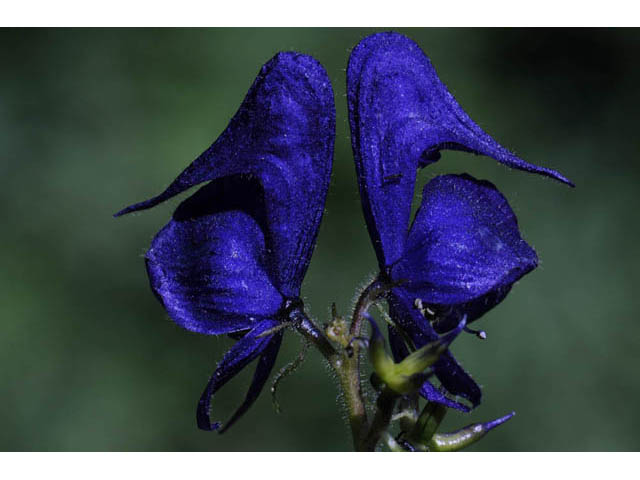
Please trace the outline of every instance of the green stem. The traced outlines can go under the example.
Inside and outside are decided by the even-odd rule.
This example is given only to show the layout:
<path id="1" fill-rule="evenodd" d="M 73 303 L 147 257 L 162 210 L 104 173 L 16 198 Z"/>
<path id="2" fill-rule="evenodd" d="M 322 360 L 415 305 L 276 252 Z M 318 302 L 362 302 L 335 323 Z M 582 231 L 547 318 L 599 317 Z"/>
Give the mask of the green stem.
<path id="1" fill-rule="evenodd" d="M 365 451 L 374 451 L 381 437 L 387 430 L 389 426 L 398 395 L 389 388 L 385 387 L 378 397 L 376 404 L 377 408 L 369 431 L 363 443 L 362 448 Z"/>
<path id="2" fill-rule="evenodd" d="M 377 278 L 363 290 L 356 303 L 349 331 L 349 342 L 353 348 L 351 357 L 345 357 L 343 376 L 341 376 L 341 382 L 348 407 L 355 451 L 367 451 L 366 445 L 368 426 L 367 416 L 362 395 L 362 390 L 360 380 L 360 343 L 350 341 L 354 338 L 359 336 L 365 315 L 370 307 L 386 290 L 385 285 Z"/>
<path id="3" fill-rule="evenodd" d="M 342 359 L 342 365 L 335 371 L 337 371 L 348 412 L 354 448 L 355 451 L 363 451 L 362 445 L 363 439 L 366 434 L 368 421 L 360 383 L 359 366 L 359 358 L 355 356 L 349 357 L 343 354 Z"/>
<path id="4" fill-rule="evenodd" d="M 434 402 L 428 402 L 425 406 L 413 427 L 408 434 L 409 441 L 418 449 L 424 450 L 431 440 L 447 412 L 447 407 L 441 404 Z"/>
<path id="5" fill-rule="evenodd" d="M 347 408 L 355 450 L 360 450 L 360 446 L 367 424 L 366 412 L 361 392 L 357 356 L 348 357 L 344 351 L 338 352 L 329 341 L 325 334 L 313 324 L 304 313 L 300 312 L 297 316 L 296 329 L 317 348 L 334 370 L 338 376 Z"/>
<path id="6" fill-rule="evenodd" d="M 351 337 L 356 337 L 360 335 L 360 331 L 364 320 L 364 315 L 373 304 L 387 291 L 388 287 L 377 278 L 373 282 L 366 287 L 361 294 L 356 304 L 350 328 L 350 333 Z"/>
<path id="7" fill-rule="evenodd" d="M 357 342 L 353 342 L 353 352 L 351 356 L 347 355 L 345 350 L 337 352 L 324 333 L 314 325 L 302 311 L 297 311 L 295 315 L 295 323 L 297 330 L 315 346 L 326 359 L 338 376 L 347 408 L 355 451 L 364 450 L 367 437 L 368 425 L 367 415 L 363 398 L 360 380 L 360 347 Z M 372 304 L 386 291 L 387 287 L 376 278 L 361 294 L 356 304 L 349 332 L 347 343 L 354 337 L 358 336 L 364 319 L 364 315 Z"/>

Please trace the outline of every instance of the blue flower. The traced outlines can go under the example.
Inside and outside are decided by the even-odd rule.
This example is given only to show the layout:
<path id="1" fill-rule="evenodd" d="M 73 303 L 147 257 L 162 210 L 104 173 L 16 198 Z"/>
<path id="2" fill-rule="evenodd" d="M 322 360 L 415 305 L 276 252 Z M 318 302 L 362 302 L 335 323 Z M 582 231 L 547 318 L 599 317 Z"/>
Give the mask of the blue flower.
<path id="1" fill-rule="evenodd" d="M 278 54 L 262 67 L 239 109 L 219 138 L 181 173 L 161 195 L 123 209 L 116 216 L 152 207 L 198 184 L 209 182 L 176 208 L 172 219 L 154 238 L 145 258 L 152 290 L 175 322 L 188 330 L 209 335 L 230 334 L 238 340 L 220 362 L 202 394 L 197 411 L 198 426 L 206 431 L 220 429 L 220 423 L 211 423 L 209 412 L 212 395 L 250 362 L 259 357 L 254 376 L 245 400 L 221 431 L 230 427 L 253 403 L 261 391 L 273 367 L 283 334 L 279 326 L 301 314 L 300 288 L 314 248 L 330 180 L 335 132 L 335 109 L 331 84 L 323 67 L 312 57 L 292 52 Z"/>
<path id="2" fill-rule="evenodd" d="M 399 34 L 391 32 L 371 35 L 360 42 L 352 52 L 347 71 L 348 103 L 353 148 L 364 214 L 383 278 L 395 286 L 388 295 L 391 316 L 410 337 L 416 348 L 438 338 L 438 334 L 454 327 L 465 314 L 470 323 L 502 301 L 516 281 L 537 266 L 537 254 L 520 236 L 516 218 L 506 200 L 491 183 L 477 180 L 467 175 L 448 175 L 435 178 L 424 187 L 421 205 L 410 227 L 411 207 L 418 169 L 439 160 L 441 149 L 460 150 L 488 156 L 511 168 L 541 174 L 571 185 L 569 180 L 555 171 L 527 163 L 501 146 L 472 121 L 439 79 L 427 56 L 413 41 Z M 475 406 L 481 402 L 480 388 L 447 351 L 434 367 L 435 373 L 448 393 L 466 398 Z M 424 383 L 421 392 L 425 398 L 467 411 L 466 405 L 451 400 L 429 382 Z M 395 355 L 399 358 L 406 356 L 407 346 L 393 327 L 390 331 L 390 341 Z M 427 318 L 426 312 L 434 312 L 434 318 Z"/>

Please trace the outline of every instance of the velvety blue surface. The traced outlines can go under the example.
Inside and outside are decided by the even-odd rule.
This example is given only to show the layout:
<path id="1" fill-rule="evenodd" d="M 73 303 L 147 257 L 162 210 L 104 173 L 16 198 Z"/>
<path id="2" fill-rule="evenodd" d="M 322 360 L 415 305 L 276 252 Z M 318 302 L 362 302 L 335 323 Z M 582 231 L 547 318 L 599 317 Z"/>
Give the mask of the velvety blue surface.
<path id="1" fill-rule="evenodd" d="M 335 108 L 331 84 L 322 66 L 310 56 L 283 51 L 263 66 L 239 109 L 219 138 L 175 179 L 163 193 L 146 201 L 128 207 L 117 213 L 120 215 L 152 207 L 200 183 L 225 176 L 240 174 L 258 177 L 264 190 L 264 201 L 268 214 L 268 234 L 272 239 L 274 247 L 271 258 L 275 284 L 285 296 L 297 296 L 310 259 L 322 214 L 330 177 L 335 133 Z"/>
<path id="2" fill-rule="evenodd" d="M 447 311 L 446 318 L 453 318 L 453 322 L 448 322 L 442 327 L 442 319 L 437 324 L 439 332 L 453 328 L 462 314 L 467 314 L 470 323 L 501 301 L 514 283 L 537 266 L 538 261 L 536 253 L 520 236 L 516 217 L 503 195 L 490 182 L 477 180 L 467 175 L 447 175 L 434 178 L 424 187 L 421 204 L 409 232 L 403 255 L 392 268 L 393 279 L 403 282 L 402 288 L 412 296 L 440 312 Z"/>
<path id="3" fill-rule="evenodd" d="M 239 333 L 240 338 L 219 364 L 202 395 L 197 410 L 198 427 L 215 431 L 221 424 L 210 422 L 209 411 L 212 395 L 251 361 L 260 356 L 252 384 L 244 402 L 225 426 L 233 424 L 257 398 L 273 367 L 282 337 L 282 331 L 264 336 L 258 336 L 287 318 L 286 301 L 297 298 L 314 248 L 330 179 L 335 133 L 335 109 L 331 84 L 322 66 L 311 57 L 291 52 L 278 54 L 263 66 L 239 109 L 219 138 L 172 182 L 161 195 L 123 209 L 117 216 L 152 207 L 200 183 L 211 181 L 178 207 L 169 223 L 156 235 L 146 256 L 147 269 L 152 289 L 174 321 L 186 329 L 205 334 Z"/>
<path id="4" fill-rule="evenodd" d="M 224 334 L 215 338 L 183 330 L 171 321 L 149 289 L 143 257 L 155 233 L 168 222 L 174 209 L 191 191 L 150 210 L 112 220 L 116 209 L 161 191 L 226 128 L 262 65 L 278 51 L 292 48 L 314 56 L 325 66 L 334 87 L 337 114 L 335 159 L 326 212 L 302 290 L 308 312 L 323 322 L 332 301 L 345 316 L 352 305 L 354 289 L 369 277 L 377 264 L 358 197 L 346 106 L 346 66 L 352 47 L 377 29 L 126 29 L 2 29 L 3 73 L 0 77 L 0 118 L 3 155 L 1 303 L 0 343 L 2 451 L 345 451 L 353 448 L 336 399 L 339 389 L 313 351 L 301 369 L 281 385 L 281 415 L 275 415 L 267 385 L 253 407 L 224 435 L 210 435 L 194 427 L 195 405 L 217 362 L 235 342 Z M 403 29 L 429 56 L 441 79 L 471 117 L 496 139 L 528 161 L 560 170 L 579 186 L 573 190 L 538 175 L 517 174 L 493 160 L 456 151 L 443 151 L 441 160 L 420 171 L 413 203 L 417 209 L 423 185 L 436 175 L 467 172 L 497 185 L 517 215 L 522 235 L 540 256 L 540 266 L 520 280 L 502 303 L 474 323 L 489 333 L 486 341 L 461 334 L 451 351 L 482 387 L 483 403 L 469 414 L 448 413 L 440 429 L 448 432 L 516 410 L 518 415 L 469 449 L 476 451 L 639 451 L 640 411 L 633 400 L 640 397 L 637 367 L 640 363 L 640 249 L 639 234 L 640 138 L 635 120 L 640 99 L 640 29 Z M 213 419 L 226 421 L 245 396 L 258 358 L 213 396 Z M 299 338 L 286 332 L 271 376 L 299 353 Z"/>
<path id="5" fill-rule="evenodd" d="M 278 54 L 262 68 L 239 109 L 221 136 L 159 195 L 120 211 L 117 215 L 150 208 L 200 183 L 211 181 L 178 207 L 171 222 L 157 234 L 145 258 L 152 288 L 176 324 L 206 335 L 238 332 L 240 340 L 219 365 L 202 396 L 198 409 L 198 426 L 207 430 L 220 427 L 208 419 L 211 396 L 246 364 L 260 356 L 256 374 L 245 401 L 227 426 L 234 422 L 256 399 L 272 368 L 282 335 L 255 337 L 273 323 L 287 318 L 283 302 L 299 297 L 302 280 L 308 266 L 322 215 L 330 176 L 335 126 L 332 88 L 323 68 L 310 57 L 290 52 Z M 417 348 L 456 326 L 463 317 L 472 321 L 504 299 L 514 282 L 537 266 L 536 253 L 520 238 L 516 218 L 503 196 L 490 184 L 465 175 L 437 177 L 424 188 L 422 204 L 410 229 L 409 219 L 417 169 L 436 161 L 443 147 L 488 155 L 511 167 L 546 175 L 571 184 L 557 172 L 528 164 L 504 149 L 473 123 L 441 83 L 428 59 L 412 41 L 393 32 L 366 37 L 352 52 L 347 75 L 352 140 L 364 212 L 381 268 L 397 286 L 389 295 L 390 313 Z M 447 394 L 462 397 L 475 406 L 481 402 L 480 388 L 447 351 L 433 368 Z M 468 407 L 426 383 L 421 392 L 427 398 L 466 411 Z M 426 318 L 416 305 L 417 298 L 436 313 L 435 318 Z"/>
<path id="6" fill-rule="evenodd" d="M 504 148 L 480 128 L 464 111 L 440 80 L 429 59 L 416 43 L 401 34 L 386 32 L 368 36 L 356 46 L 351 54 L 347 71 L 347 90 L 352 141 L 365 217 L 381 268 L 390 265 L 402 255 L 410 214 L 417 169 L 438 160 L 440 149 L 463 150 L 491 157 L 512 168 L 545 175 L 571 185 L 570 181 L 558 172 L 526 162 Z"/>
<path id="7" fill-rule="evenodd" d="M 222 334 L 251 328 L 258 319 L 275 315 L 281 306 L 283 297 L 271 281 L 274 272 L 270 268 L 264 231 L 266 221 L 259 183 L 237 177 L 225 177 L 213 181 L 180 205 L 171 221 L 155 237 L 146 255 L 146 263 L 151 286 L 173 320 L 186 329 L 205 334 Z"/>
<path id="8" fill-rule="evenodd" d="M 514 282 L 537 266 L 537 255 L 520 237 L 516 218 L 507 202 L 492 184 L 474 179 L 467 175 L 438 177 L 425 186 L 421 206 L 409 229 L 411 207 L 418 169 L 439 160 L 441 149 L 453 149 L 489 156 L 511 168 L 544 175 L 571 185 L 569 180 L 555 171 L 526 162 L 504 148 L 480 128 L 464 111 L 440 80 L 426 55 L 412 40 L 393 31 L 366 36 L 352 51 L 347 72 L 347 87 L 351 138 L 365 219 L 380 267 L 388 281 L 397 285 L 388 296 L 392 318 L 408 333 L 416 348 L 438 338 L 438 334 L 453 328 L 465 314 L 471 322 L 504 299 Z M 448 393 L 465 398 L 475 406 L 480 403 L 481 393 L 477 384 L 447 351 L 435 366 L 436 375 Z M 427 398 L 464 410 L 468 407 L 443 397 L 432 385 L 425 384 L 422 392 Z M 428 320 L 414 303 L 418 299 L 435 314 Z M 395 339 L 395 352 L 400 358 L 404 355 Z"/>

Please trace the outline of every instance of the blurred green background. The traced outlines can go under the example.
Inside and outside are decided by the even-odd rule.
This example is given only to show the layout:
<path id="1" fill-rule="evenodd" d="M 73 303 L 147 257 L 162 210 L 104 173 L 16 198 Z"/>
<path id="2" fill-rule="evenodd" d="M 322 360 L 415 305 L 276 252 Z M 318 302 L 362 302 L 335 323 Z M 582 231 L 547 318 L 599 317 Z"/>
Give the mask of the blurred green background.
<path id="1" fill-rule="evenodd" d="M 338 405 L 336 386 L 316 352 L 280 389 L 281 415 L 275 415 L 268 391 L 233 429 L 221 436 L 195 429 L 195 406 L 209 375 L 232 341 L 228 338 L 206 337 L 184 331 L 170 321 L 148 287 L 142 256 L 150 241 L 185 195 L 153 210 L 115 220 L 110 216 L 120 208 L 158 193 L 223 131 L 262 64 L 279 50 L 295 50 L 315 56 L 326 68 L 335 88 L 337 132 L 333 178 L 317 248 L 303 288 L 309 311 L 320 321 L 326 321 L 332 300 L 345 312 L 350 308 L 355 289 L 375 272 L 376 264 L 361 212 L 349 139 L 345 94 L 345 69 L 351 47 L 375 29 L 215 29 L 13 30 L 0 30 L 1 263 L 0 278 L 0 450 L 349 450 L 348 426 Z M 640 306 L 639 180 L 640 34 L 639 30 L 400 29 L 427 51 L 443 80 L 471 116 L 497 140 L 531 162 L 558 169 L 578 185 L 574 190 L 540 177 L 506 169 L 489 158 L 445 151 L 440 162 L 420 172 L 420 185 L 437 174 L 467 172 L 496 183 L 518 214 L 523 235 L 539 252 L 541 267 L 523 279 L 500 306 L 477 323 L 489 333 L 484 343 L 467 334 L 456 342 L 452 350 L 483 387 L 484 403 L 469 415 L 451 413 L 444 425 L 450 429 L 517 410 L 517 417 L 477 445 L 474 450 L 639 450 L 640 325 L 635 317 Z M 225 420 L 246 392 L 249 368 L 214 399 L 214 417 Z M 299 338 L 288 334 L 276 366 L 281 367 L 298 352 Z"/>

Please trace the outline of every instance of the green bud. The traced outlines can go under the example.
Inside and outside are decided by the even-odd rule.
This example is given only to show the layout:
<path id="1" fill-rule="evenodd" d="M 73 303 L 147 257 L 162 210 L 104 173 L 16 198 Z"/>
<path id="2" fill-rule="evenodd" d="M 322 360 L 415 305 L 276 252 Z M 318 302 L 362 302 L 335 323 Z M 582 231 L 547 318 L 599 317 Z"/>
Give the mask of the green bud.
<path id="1" fill-rule="evenodd" d="M 505 416 L 489 422 L 473 424 L 452 433 L 434 434 L 428 445 L 430 450 L 443 452 L 448 451 L 456 451 L 466 447 L 476 442 L 486 435 L 489 431 L 505 422 L 514 416 L 516 412 L 512 412 Z"/>
<path id="2" fill-rule="evenodd" d="M 333 302 L 331 309 L 331 321 L 325 328 L 325 333 L 329 339 L 345 347 L 349 344 L 348 336 L 349 328 L 346 320 L 338 314 L 336 305 Z"/>
<path id="3" fill-rule="evenodd" d="M 385 341 L 375 321 L 370 315 L 365 315 L 371 325 L 371 337 L 369 341 L 369 355 L 374 371 L 389 388 L 398 394 L 403 395 L 416 391 L 421 386 L 425 379 L 424 371 L 436 362 L 442 353 L 446 351 L 449 345 L 462 330 L 466 323 L 466 315 L 455 329 L 437 340 L 422 347 L 409 355 L 399 363 L 395 363 L 393 359 L 387 352 L 385 348 Z"/>

